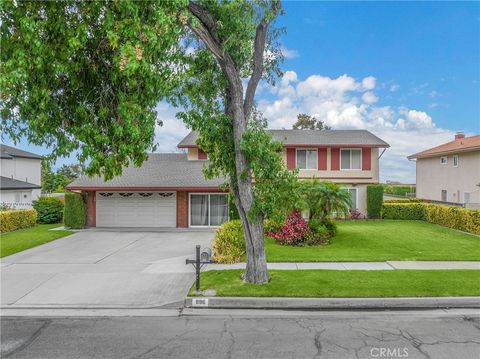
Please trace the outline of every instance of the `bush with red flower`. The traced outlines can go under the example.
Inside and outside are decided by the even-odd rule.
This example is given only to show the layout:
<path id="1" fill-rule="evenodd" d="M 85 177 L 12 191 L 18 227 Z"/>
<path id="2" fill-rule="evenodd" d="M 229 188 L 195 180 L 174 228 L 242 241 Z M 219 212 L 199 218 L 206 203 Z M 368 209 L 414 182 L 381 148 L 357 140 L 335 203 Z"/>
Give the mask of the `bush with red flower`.
<path id="1" fill-rule="evenodd" d="M 285 245 L 297 245 L 302 244 L 304 240 L 307 233 L 311 231 L 309 227 L 308 222 L 303 218 L 298 210 L 294 210 L 286 219 L 285 223 L 282 225 L 278 231 L 270 233 L 269 236 L 275 239 L 279 243 Z"/>

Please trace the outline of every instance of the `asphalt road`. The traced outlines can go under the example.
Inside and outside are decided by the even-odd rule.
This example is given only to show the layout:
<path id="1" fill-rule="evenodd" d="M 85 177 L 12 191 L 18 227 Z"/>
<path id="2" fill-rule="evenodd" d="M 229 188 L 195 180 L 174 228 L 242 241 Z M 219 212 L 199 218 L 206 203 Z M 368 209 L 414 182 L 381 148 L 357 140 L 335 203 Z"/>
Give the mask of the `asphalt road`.
<path id="1" fill-rule="evenodd" d="M 203 358 L 384 358 L 430 358 L 467 359 L 480 357 L 480 318 L 476 310 L 436 310 L 413 312 L 277 312 L 273 311 L 199 312 L 188 312 L 182 316 L 106 317 L 1 317 L 1 344 L 2 358 Z"/>

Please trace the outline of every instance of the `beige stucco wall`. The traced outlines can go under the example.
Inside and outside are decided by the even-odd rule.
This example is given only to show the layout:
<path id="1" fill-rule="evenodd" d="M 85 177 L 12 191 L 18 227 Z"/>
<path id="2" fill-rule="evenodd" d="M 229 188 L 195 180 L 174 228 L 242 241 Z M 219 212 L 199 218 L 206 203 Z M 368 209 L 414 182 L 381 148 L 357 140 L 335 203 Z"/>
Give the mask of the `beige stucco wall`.
<path id="1" fill-rule="evenodd" d="M 18 180 L 40 185 L 41 183 L 41 162 L 39 159 L 23 158 L 15 157 L 12 159 L 1 159 L 0 170 L 1 176 L 11 178 L 17 179 Z"/>
<path id="2" fill-rule="evenodd" d="M 471 152 L 458 153 L 459 159 L 458 167 L 453 167 L 453 155 L 448 155 L 447 164 L 440 164 L 440 156 L 428 158 L 417 159 L 416 167 L 417 197 L 426 199 L 437 200 L 441 200 L 441 190 L 447 190 L 447 201 L 452 202 L 464 203 L 465 199 L 465 192 L 470 192 L 470 202 L 475 203 L 480 203 L 480 188 L 476 185 L 480 183 L 480 151 L 473 151 Z"/>

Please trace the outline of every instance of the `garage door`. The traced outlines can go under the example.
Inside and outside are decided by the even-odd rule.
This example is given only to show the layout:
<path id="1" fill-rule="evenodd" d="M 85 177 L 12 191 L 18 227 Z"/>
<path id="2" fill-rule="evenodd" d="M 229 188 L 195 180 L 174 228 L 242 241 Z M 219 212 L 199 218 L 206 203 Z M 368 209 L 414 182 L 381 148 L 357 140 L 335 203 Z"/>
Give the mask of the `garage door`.
<path id="1" fill-rule="evenodd" d="M 103 192 L 101 191 L 96 193 L 96 227 L 176 227 L 176 192 Z"/>

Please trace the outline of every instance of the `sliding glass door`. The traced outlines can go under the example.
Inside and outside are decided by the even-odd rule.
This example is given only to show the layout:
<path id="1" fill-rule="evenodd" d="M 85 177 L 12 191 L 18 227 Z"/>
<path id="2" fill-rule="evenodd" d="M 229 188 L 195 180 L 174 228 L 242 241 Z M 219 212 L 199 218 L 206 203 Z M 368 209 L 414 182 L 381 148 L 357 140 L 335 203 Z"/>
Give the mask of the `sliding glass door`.
<path id="1" fill-rule="evenodd" d="M 228 219 L 228 200 L 226 194 L 190 194 L 190 226 L 218 226 L 227 221 Z"/>

